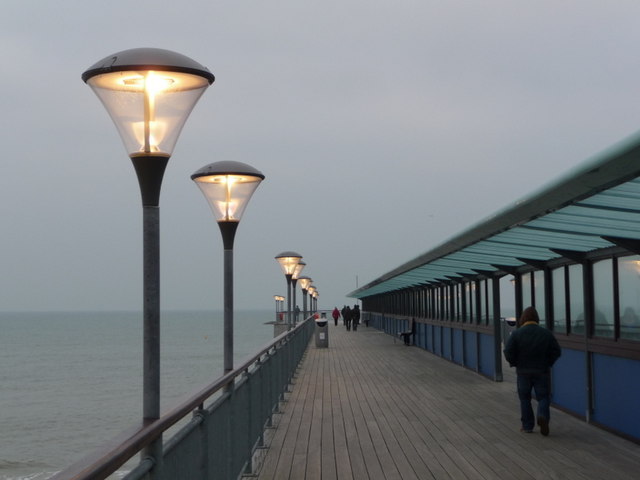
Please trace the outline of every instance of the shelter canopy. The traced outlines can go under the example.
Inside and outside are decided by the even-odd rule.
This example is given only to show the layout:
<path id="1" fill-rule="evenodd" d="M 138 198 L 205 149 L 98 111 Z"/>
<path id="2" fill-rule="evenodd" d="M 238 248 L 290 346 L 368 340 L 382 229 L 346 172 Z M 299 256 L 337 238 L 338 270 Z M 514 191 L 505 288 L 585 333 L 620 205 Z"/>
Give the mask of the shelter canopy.
<path id="1" fill-rule="evenodd" d="M 433 249 L 385 274 L 351 293 L 348 297 L 361 298 L 425 284 L 435 284 L 481 274 L 489 276 L 508 273 L 524 266 L 540 264 L 558 258 L 578 258 L 589 252 L 615 246 L 626 248 L 640 252 L 640 138 L 638 134 L 580 165 L 565 176 L 507 207 Z"/>

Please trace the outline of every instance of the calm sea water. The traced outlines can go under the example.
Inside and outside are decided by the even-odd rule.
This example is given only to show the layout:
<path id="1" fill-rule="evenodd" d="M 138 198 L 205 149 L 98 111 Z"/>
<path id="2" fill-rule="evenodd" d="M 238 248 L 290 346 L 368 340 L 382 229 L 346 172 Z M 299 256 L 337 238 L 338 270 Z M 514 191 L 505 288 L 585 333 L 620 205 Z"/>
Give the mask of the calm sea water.
<path id="1" fill-rule="evenodd" d="M 142 314 L 138 312 L 86 312 L 82 313 L 0 313 L 0 480 L 43 480 L 79 459 L 135 423 L 142 415 Z M 162 312 L 161 329 L 161 407 L 163 411 L 220 376 L 223 370 L 222 312 Z M 264 323 L 274 320 L 274 311 L 235 311 L 235 364 L 272 340 L 273 327 Z"/>

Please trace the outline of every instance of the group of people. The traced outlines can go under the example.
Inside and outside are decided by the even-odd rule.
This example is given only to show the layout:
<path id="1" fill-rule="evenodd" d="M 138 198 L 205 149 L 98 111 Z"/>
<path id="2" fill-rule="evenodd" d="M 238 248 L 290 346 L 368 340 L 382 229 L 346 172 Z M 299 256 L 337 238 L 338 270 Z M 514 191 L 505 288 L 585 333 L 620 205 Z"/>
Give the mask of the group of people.
<path id="1" fill-rule="evenodd" d="M 343 324 L 349 332 L 352 328 L 355 332 L 360 322 L 360 312 L 359 305 L 355 304 L 353 309 L 346 305 L 340 310 L 338 310 L 337 305 L 332 312 L 332 316 L 334 320 L 334 323 L 337 327 L 338 323 L 338 319 L 342 316 Z"/>
<path id="2" fill-rule="evenodd" d="M 523 312 L 518 322 L 518 328 L 510 335 L 504 350 L 505 357 L 510 366 L 516 367 L 517 381 L 517 391 L 520 402 L 521 424 L 521 432 L 531 433 L 536 423 L 540 428 L 540 433 L 546 437 L 549 433 L 551 385 L 550 376 L 551 368 L 561 355 L 561 349 L 553 333 L 539 325 L 539 315 L 534 307 L 528 307 Z M 346 305 L 339 311 L 337 306 L 333 309 L 332 316 L 336 327 L 341 316 L 346 329 L 356 331 L 360 321 L 360 310 L 357 304 L 352 308 Z M 411 330 L 403 333 L 405 337 L 405 343 L 409 345 L 409 337 L 415 334 L 415 319 L 412 319 Z M 534 392 L 537 403 L 537 415 L 534 416 L 532 405 L 532 392 Z"/>

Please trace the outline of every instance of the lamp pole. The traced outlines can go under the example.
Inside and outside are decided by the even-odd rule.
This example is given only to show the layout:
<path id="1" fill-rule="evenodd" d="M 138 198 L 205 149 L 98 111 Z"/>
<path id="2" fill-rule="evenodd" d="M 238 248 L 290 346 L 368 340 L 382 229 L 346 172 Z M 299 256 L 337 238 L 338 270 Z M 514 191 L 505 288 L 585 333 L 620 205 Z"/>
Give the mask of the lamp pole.
<path id="1" fill-rule="evenodd" d="M 190 178 L 195 181 L 207 200 L 215 217 L 221 232 L 224 251 L 224 271 L 223 275 L 224 285 L 224 371 L 225 375 L 233 369 L 233 246 L 236 231 L 245 208 L 253 193 L 264 178 L 263 174 L 254 168 L 244 163 L 231 161 L 222 161 L 209 164 L 193 174 Z"/>
<path id="2" fill-rule="evenodd" d="M 291 251 L 285 251 L 276 256 L 275 258 L 278 262 L 285 276 L 287 283 L 287 318 L 288 328 L 292 329 L 291 289 L 292 279 L 296 266 L 302 258 L 301 254 Z"/>
<path id="3" fill-rule="evenodd" d="M 315 313 L 314 302 L 314 297 L 316 289 L 317 288 L 313 285 L 312 285 L 308 287 L 308 291 L 310 308 L 310 313 Z"/>
<path id="4" fill-rule="evenodd" d="M 214 80 L 214 75 L 206 68 L 186 56 L 171 51 L 152 48 L 139 48 L 119 52 L 108 56 L 94 64 L 82 74 L 82 80 L 89 85 L 104 105 L 116 126 L 136 172 L 142 197 L 143 218 L 143 418 L 146 423 L 160 417 L 160 332 L 159 201 L 161 185 L 165 169 L 183 126 L 199 98 Z M 157 457 L 161 449 L 161 441 L 157 441 L 142 454 Z"/>
<path id="5" fill-rule="evenodd" d="M 300 260 L 297 265 L 292 276 L 292 295 L 294 322 L 293 320 L 294 327 L 298 322 L 298 308 L 296 300 L 296 289 L 297 281 L 301 272 L 307 264 Z"/>
<path id="6" fill-rule="evenodd" d="M 309 276 L 301 276 L 297 279 L 300 283 L 302 293 L 303 297 L 303 316 L 304 316 L 303 320 L 307 318 L 307 290 L 311 284 L 312 280 Z"/>

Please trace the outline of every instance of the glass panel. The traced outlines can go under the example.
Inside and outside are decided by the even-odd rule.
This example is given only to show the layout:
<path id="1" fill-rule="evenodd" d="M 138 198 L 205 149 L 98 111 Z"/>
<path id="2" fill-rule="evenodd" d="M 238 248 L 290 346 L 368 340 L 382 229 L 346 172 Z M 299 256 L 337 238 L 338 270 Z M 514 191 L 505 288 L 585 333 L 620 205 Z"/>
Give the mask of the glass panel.
<path id="1" fill-rule="evenodd" d="M 584 315 L 584 296 L 582 265 L 576 264 L 568 267 L 569 271 L 569 276 L 570 328 L 571 333 L 584 334 L 584 326 L 585 322 Z"/>
<path id="2" fill-rule="evenodd" d="M 453 302 L 452 320 L 457 322 L 458 318 L 458 285 L 454 284 L 452 288 Z"/>
<path id="3" fill-rule="evenodd" d="M 463 283 L 461 287 L 462 307 L 462 313 L 461 317 L 463 322 L 467 322 L 469 317 L 468 291 L 469 287 L 469 283 Z"/>
<path id="4" fill-rule="evenodd" d="M 521 274 L 522 296 L 522 306 L 523 310 L 532 305 L 531 290 L 531 273 Z"/>
<path id="5" fill-rule="evenodd" d="M 470 282 L 466 284 L 466 291 L 467 313 L 467 321 L 473 324 L 476 314 L 475 287 L 474 282 Z"/>
<path id="6" fill-rule="evenodd" d="M 435 319 L 433 303 L 434 305 L 434 289 L 430 288 L 432 289 L 429 289 L 429 304 L 428 302 L 429 310 L 429 318 L 433 319 L 434 317 Z"/>
<path id="7" fill-rule="evenodd" d="M 501 316 L 510 319 L 515 319 L 515 278 L 511 275 L 500 278 L 500 298 Z"/>
<path id="8" fill-rule="evenodd" d="M 494 280 L 488 280 L 487 283 L 487 325 L 493 321 L 494 308 L 493 310 L 493 286 Z"/>
<path id="9" fill-rule="evenodd" d="M 482 281 L 476 283 L 476 285 L 479 290 L 479 294 L 477 297 L 479 303 L 478 308 L 479 313 L 479 317 L 476 319 L 477 323 L 484 323 L 485 319 L 485 308 L 486 302 L 485 304 L 486 299 L 485 297 L 486 293 L 485 288 L 486 281 L 482 280 Z"/>
<path id="10" fill-rule="evenodd" d="M 611 259 L 594 262 L 593 267 L 594 309 L 594 336 L 607 337 L 613 338 L 614 334 L 614 315 L 613 292 L 613 264 Z"/>
<path id="11" fill-rule="evenodd" d="M 434 292 L 434 310 L 435 318 L 437 319 L 441 319 L 440 314 L 440 289 L 435 287 Z"/>
<path id="12" fill-rule="evenodd" d="M 535 302 L 535 307 L 538 313 L 540 321 L 540 326 L 546 327 L 546 303 L 544 281 L 544 271 L 537 271 L 533 273 L 534 282 Z"/>
<path id="13" fill-rule="evenodd" d="M 618 258 L 619 298 L 620 326 L 620 337 L 624 339 L 640 340 L 640 256 L 636 255 L 632 256 Z"/>
<path id="14" fill-rule="evenodd" d="M 565 266 L 552 271 L 552 284 L 553 306 L 553 330 L 560 333 L 567 333 L 566 311 L 565 278 Z"/>

